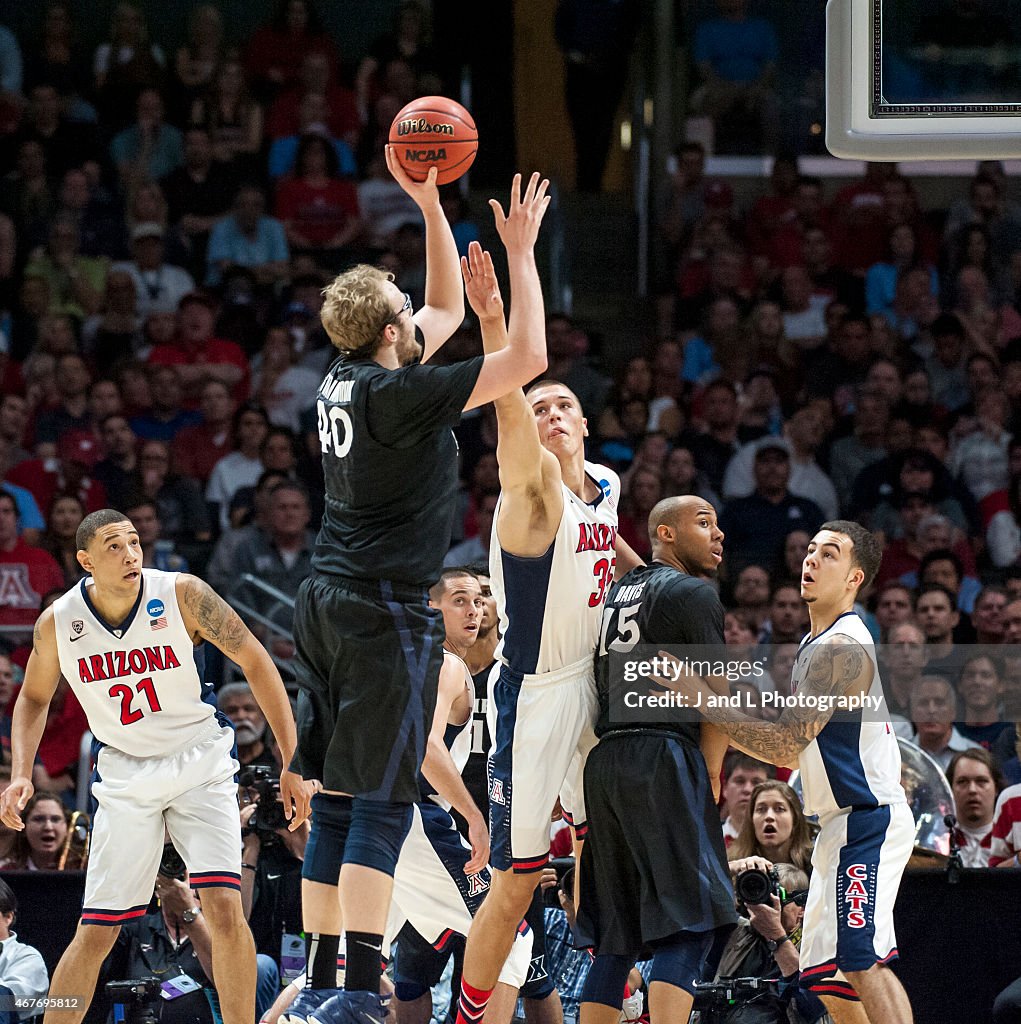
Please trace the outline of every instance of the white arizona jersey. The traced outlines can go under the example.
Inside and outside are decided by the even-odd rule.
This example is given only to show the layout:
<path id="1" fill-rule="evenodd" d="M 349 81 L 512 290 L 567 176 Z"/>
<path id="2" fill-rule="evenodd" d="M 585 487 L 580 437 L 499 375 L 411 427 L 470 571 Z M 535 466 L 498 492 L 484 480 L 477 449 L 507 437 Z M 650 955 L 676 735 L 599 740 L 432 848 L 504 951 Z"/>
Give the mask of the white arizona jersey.
<path id="1" fill-rule="evenodd" d="M 444 658 L 452 660 L 463 674 L 469 698 L 469 712 L 467 721 L 460 725 L 448 723 L 444 735 L 444 744 L 450 753 L 459 775 L 462 774 L 472 750 L 472 735 L 474 719 L 475 695 L 474 681 L 467 666 L 461 658 L 444 649 Z M 420 775 L 420 787 L 424 796 L 430 799 L 448 812 L 451 810 L 451 804 L 437 793 L 424 777 Z"/>
<path id="2" fill-rule="evenodd" d="M 562 517 L 552 543 L 544 554 L 532 558 L 515 556 L 501 549 L 496 525 L 491 533 L 490 567 L 492 591 L 496 599 L 502 636 L 495 658 L 522 675 L 546 674 L 592 658 L 597 644 L 603 603 L 613 581 L 620 489 L 619 476 L 605 467 L 585 462 L 585 472 L 599 487 L 599 497 L 590 505 L 562 484 L 564 505 Z M 502 495 L 495 510 L 494 523 L 499 523 Z"/>
<path id="3" fill-rule="evenodd" d="M 889 716 L 883 699 L 880 712 L 850 713 L 837 711 L 815 739 L 800 755 L 799 766 L 806 814 L 825 817 L 835 812 L 904 803 L 906 799 L 900 780 L 901 761 L 897 737 L 888 721 L 879 720 Z M 836 634 L 846 635 L 860 644 L 873 663 L 873 677 L 868 696 L 881 699 L 883 693 L 874 641 L 863 620 L 853 611 L 840 616 L 814 639 L 806 637 L 799 649 L 792 675 L 795 692 L 802 683 L 815 644 Z"/>
<path id="4" fill-rule="evenodd" d="M 211 704 L 203 702 L 203 687 L 195 662 L 194 643 L 186 630 L 174 587 L 179 574 L 143 568 L 139 598 L 124 623 L 110 624 L 103 619 L 91 601 L 92 577 L 83 580 L 53 604 L 60 667 L 85 712 L 93 735 L 103 744 L 135 757 L 161 756 L 195 744 L 216 712 Z"/>

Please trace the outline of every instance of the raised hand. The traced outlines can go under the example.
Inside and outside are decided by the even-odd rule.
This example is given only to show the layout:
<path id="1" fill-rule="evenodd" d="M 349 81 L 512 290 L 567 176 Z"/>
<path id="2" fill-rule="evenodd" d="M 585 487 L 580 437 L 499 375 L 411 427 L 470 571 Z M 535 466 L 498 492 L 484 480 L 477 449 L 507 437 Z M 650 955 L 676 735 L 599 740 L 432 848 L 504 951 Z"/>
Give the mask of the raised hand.
<path id="1" fill-rule="evenodd" d="M 388 168 L 394 178 L 422 210 L 439 207 L 440 203 L 438 188 L 436 184 L 439 169 L 434 165 L 428 169 L 426 180 L 422 182 L 416 182 L 409 177 L 398 160 L 393 146 L 387 145 L 385 149 L 385 157 Z"/>
<path id="2" fill-rule="evenodd" d="M 501 205 L 495 198 L 488 201 L 494 213 L 496 229 L 509 253 L 530 252 L 534 246 L 542 220 L 551 198 L 547 193 L 550 181 L 541 178 L 537 172 L 531 175 L 523 197 L 521 195 L 521 174 L 515 174 L 512 183 L 509 207 L 506 216 Z"/>
<path id="3" fill-rule="evenodd" d="M 503 319 L 504 307 L 499 285 L 490 253 L 482 249 L 478 241 L 472 241 L 469 246 L 468 257 L 461 257 L 461 270 L 469 305 L 480 321 Z"/>

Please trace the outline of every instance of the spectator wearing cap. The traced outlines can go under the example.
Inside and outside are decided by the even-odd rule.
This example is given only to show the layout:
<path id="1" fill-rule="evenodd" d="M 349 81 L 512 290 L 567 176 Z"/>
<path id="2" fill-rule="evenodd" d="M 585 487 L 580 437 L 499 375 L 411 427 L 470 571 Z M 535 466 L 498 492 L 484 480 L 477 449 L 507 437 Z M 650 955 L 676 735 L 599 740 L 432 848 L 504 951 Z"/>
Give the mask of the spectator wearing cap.
<path id="1" fill-rule="evenodd" d="M 728 571 L 731 575 L 750 563 L 761 565 L 771 572 L 779 568 L 784 539 L 792 529 L 803 529 L 813 535 L 825 519 L 819 506 L 809 500 L 792 495 L 788 487 L 791 471 L 789 445 L 779 438 L 761 440 L 754 459 L 753 470 L 755 489 L 750 496 L 732 499 L 725 504 L 719 525 L 728 538 L 726 558 Z"/>
<path id="2" fill-rule="evenodd" d="M 126 272 L 130 275 L 135 285 L 136 309 L 140 318 L 144 321 L 152 312 L 171 313 L 176 311 L 182 298 L 195 290 L 195 283 L 190 274 L 183 268 L 165 263 L 164 228 L 155 221 L 137 223 L 131 230 L 132 261 L 113 265 L 113 269 Z"/>
<path id="3" fill-rule="evenodd" d="M 172 365 L 177 368 L 185 392 L 197 398 L 196 392 L 206 379 L 215 378 L 228 385 L 237 401 L 245 401 L 249 392 L 249 364 L 241 348 L 235 343 L 214 336 L 215 314 L 215 303 L 210 297 L 201 293 L 193 293 L 181 299 L 177 315 L 177 333 L 174 343 L 156 346 L 150 353 L 148 361 L 152 364 Z"/>
<path id="4" fill-rule="evenodd" d="M 239 189 L 234 201 L 232 212 L 215 224 L 210 234 L 207 256 L 206 284 L 215 288 L 221 283 L 224 274 L 237 265 L 252 271 L 260 285 L 267 286 L 287 277 L 290 254 L 284 226 L 278 219 L 265 215 L 266 201 L 264 192 L 257 185 L 245 185 Z"/>
<path id="5" fill-rule="evenodd" d="M 839 511 L 837 495 L 832 483 L 816 462 L 815 455 L 822 443 L 824 426 L 819 411 L 809 405 L 794 412 L 784 427 L 785 438 L 768 437 L 757 439 L 742 447 L 733 457 L 727 467 L 723 482 L 723 495 L 725 500 L 748 496 L 755 491 L 755 459 L 760 449 L 771 447 L 786 450 L 790 462 L 790 476 L 788 485 L 791 495 L 812 501 L 819 507 L 826 519 L 835 519 Z"/>

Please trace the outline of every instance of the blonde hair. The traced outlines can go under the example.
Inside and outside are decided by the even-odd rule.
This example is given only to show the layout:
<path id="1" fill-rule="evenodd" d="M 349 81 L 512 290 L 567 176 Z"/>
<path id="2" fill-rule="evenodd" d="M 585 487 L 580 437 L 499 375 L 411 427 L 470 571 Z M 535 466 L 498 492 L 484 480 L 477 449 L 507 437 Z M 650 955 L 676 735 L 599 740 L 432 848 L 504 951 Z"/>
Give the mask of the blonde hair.
<path id="1" fill-rule="evenodd" d="M 364 264 L 359 264 L 339 275 L 322 291 L 324 301 L 321 312 L 322 323 L 334 346 L 345 355 L 373 356 L 379 344 L 383 326 L 394 314 L 382 285 L 395 279 L 392 273 Z"/>

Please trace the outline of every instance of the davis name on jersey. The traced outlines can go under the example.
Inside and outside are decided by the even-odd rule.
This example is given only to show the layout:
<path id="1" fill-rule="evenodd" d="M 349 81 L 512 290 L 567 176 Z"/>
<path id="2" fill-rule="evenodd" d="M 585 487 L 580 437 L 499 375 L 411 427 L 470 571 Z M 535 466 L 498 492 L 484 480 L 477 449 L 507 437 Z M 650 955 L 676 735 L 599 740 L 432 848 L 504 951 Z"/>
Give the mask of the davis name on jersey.
<path id="1" fill-rule="evenodd" d="M 586 475 L 599 487 L 600 496 L 589 504 L 561 483 L 564 503 L 562 517 L 553 540 L 546 552 L 535 558 L 521 558 L 503 550 L 495 527 L 492 532 L 490 563 L 492 589 L 497 605 L 502 637 L 495 656 L 511 669 L 526 675 L 550 673 L 593 657 L 599 634 L 601 610 L 614 577 L 620 479 L 607 467 L 585 462 Z M 493 517 L 499 522 L 502 495 Z"/>
<path id="2" fill-rule="evenodd" d="M 53 604 L 54 621 L 60 667 L 85 712 L 93 735 L 104 744 L 134 757 L 166 756 L 196 743 L 215 713 L 213 706 L 203 700 L 205 691 L 195 663 L 195 648 L 177 601 L 176 582 L 179 574 L 143 568 L 138 601 L 123 624 L 106 623 L 91 600 L 93 578 L 87 577 Z"/>

